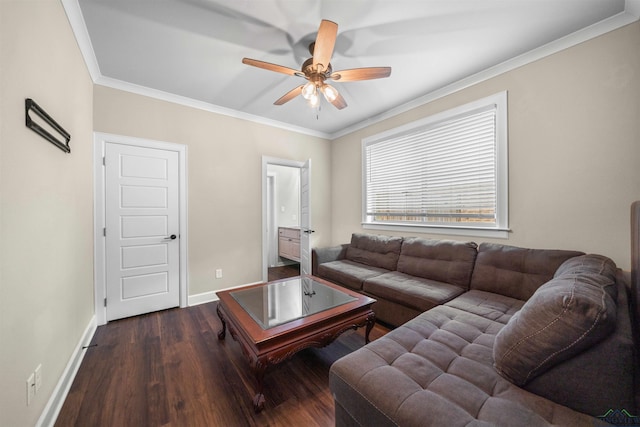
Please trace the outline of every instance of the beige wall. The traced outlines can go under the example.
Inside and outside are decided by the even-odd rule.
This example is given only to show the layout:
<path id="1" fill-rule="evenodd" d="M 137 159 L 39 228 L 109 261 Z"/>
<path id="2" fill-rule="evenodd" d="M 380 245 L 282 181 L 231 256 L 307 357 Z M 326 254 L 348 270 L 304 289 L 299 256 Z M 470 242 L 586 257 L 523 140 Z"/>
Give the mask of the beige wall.
<path id="1" fill-rule="evenodd" d="M 622 268 L 630 269 L 629 211 L 631 202 L 640 198 L 640 49 L 640 22 L 625 27 L 453 94 L 334 141 L 332 153 L 332 243 L 336 244 L 349 241 L 352 232 L 361 230 L 361 140 L 366 137 L 504 90 L 508 90 L 509 118 L 509 211 L 511 232 L 507 240 L 496 240 L 501 243 L 534 248 L 567 248 L 608 255 Z M 468 240 L 480 242 L 488 240 L 469 236 Z M 434 234 L 435 238 L 459 238 Z M 408 235 L 390 231 L 385 234 Z"/>
<path id="2" fill-rule="evenodd" d="M 92 182 L 91 152 L 92 134 L 92 83 L 60 2 L 55 0 L 1 0 L 0 5 L 0 171 L 0 253 L 0 426 L 31 426 L 38 420 L 81 337 L 93 317 Z M 71 134 L 71 154 L 67 154 L 25 127 L 24 98 L 32 98 Z M 43 384 L 30 405 L 26 405 L 26 379 L 42 363 Z"/>
<path id="3" fill-rule="evenodd" d="M 313 245 L 329 245 L 331 233 L 330 202 L 330 143 L 326 140 L 150 98 L 100 86 L 94 86 L 94 125 L 96 131 L 183 144 L 188 145 L 189 277 L 189 296 L 262 280 L 262 156 L 299 161 L 312 160 L 312 223 L 315 230 Z M 223 279 L 215 279 L 216 268 L 223 268 Z"/>
<path id="4" fill-rule="evenodd" d="M 275 194 L 274 207 L 277 226 L 287 227 L 300 225 L 300 169 L 296 167 L 273 165 L 268 165 L 268 173 L 274 175 L 275 181 Z"/>

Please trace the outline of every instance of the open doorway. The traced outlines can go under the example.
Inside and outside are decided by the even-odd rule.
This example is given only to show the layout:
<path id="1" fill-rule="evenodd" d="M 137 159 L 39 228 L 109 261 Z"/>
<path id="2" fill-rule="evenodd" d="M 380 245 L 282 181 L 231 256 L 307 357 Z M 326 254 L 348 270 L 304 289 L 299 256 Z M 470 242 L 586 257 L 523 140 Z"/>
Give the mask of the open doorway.
<path id="1" fill-rule="evenodd" d="M 296 167 L 274 164 L 267 164 L 267 220 L 268 228 L 267 232 L 268 240 L 268 281 L 300 275 L 300 169 Z"/>
<path id="2" fill-rule="evenodd" d="M 310 161 L 302 162 L 263 157 L 263 281 L 270 281 L 305 274 L 310 274 L 310 232 L 309 187 L 309 179 Z"/>

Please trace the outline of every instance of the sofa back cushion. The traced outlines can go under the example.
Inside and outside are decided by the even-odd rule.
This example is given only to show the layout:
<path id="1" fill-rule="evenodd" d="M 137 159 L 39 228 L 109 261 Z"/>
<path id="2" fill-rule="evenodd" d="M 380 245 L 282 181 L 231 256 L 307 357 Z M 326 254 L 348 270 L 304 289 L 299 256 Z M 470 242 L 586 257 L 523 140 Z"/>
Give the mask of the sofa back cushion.
<path id="1" fill-rule="evenodd" d="M 556 271 L 553 278 L 557 278 L 561 276 L 594 274 L 604 276 L 612 281 L 616 281 L 617 267 L 614 262 L 610 259 L 601 255 L 590 254 L 571 258 L 564 262 Z M 610 289 L 611 292 L 617 292 L 615 287 Z"/>
<path id="2" fill-rule="evenodd" d="M 353 233 L 351 241 L 346 253 L 346 259 L 371 266 L 391 270 L 395 270 L 400 252 L 403 238 L 397 237 L 359 233 Z"/>
<path id="3" fill-rule="evenodd" d="M 471 289 L 491 292 L 522 300 L 528 300 L 539 287 L 551 279 L 561 264 L 568 259 L 585 254 L 577 251 L 557 250 L 529 249 L 491 243 L 480 243 L 470 285 Z"/>
<path id="4" fill-rule="evenodd" d="M 572 261 L 574 268 L 564 268 L 564 273 L 543 284 L 496 336 L 493 350 L 495 366 L 499 373 L 517 385 L 523 386 L 531 380 L 559 363 L 576 355 L 607 337 L 615 329 L 617 309 L 616 305 L 617 293 L 615 278 L 615 264 L 610 259 L 597 255 L 586 255 L 579 257 L 579 262 Z M 590 267 L 581 268 L 579 264 Z M 610 270 L 614 274 L 607 274 Z"/>
<path id="5" fill-rule="evenodd" d="M 463 242 L 429 239 L 414 237 L 404 239 L 397 265 L 397 271 L 410 275 L 452 284 L 468 289 L 477 253 L 477 244 L 473 242 Z"/>

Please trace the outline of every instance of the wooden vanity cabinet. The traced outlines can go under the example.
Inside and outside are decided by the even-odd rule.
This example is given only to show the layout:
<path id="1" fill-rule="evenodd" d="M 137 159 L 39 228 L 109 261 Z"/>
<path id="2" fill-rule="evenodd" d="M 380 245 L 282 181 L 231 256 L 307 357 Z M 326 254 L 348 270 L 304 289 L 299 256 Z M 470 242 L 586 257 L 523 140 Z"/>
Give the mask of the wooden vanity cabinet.
<path id="1" fill-rule="evenodd" d="M 288 259 L 298 262 L 300 261 L 300 229 L 296 227 L 278 227 L 278 233 L 279 237 L 278 242 L 278 252 L 279 256 Z"/>

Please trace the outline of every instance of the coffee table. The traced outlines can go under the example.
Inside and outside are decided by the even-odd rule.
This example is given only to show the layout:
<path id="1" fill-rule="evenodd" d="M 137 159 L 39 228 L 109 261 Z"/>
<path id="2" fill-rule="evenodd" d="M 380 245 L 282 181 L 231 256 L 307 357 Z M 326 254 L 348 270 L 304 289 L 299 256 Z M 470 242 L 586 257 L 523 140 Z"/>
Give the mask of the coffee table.
<path id="1" fill-rule="evenodd" d="M 243 352 L 248 359 L 257 381 L 256 393 L 253 399 L 254 411 L 259 412 L 264 408 L 263 379 L 268 367 L 285 361 L 301 350 L 311 347 L 323 347 L 335 340 L 339 335 L 348 330 L 366 326 L 365 343 L 369 343 L 369 334 L 375 322 L 375 315 L 370 307 L 376 300 L 313 276 L 299 276 L 293 278 L 217 292 L 219 299 L 217 313 L 222 323 L 222 328 L 218 334 L 220 341 L 225 338 L 227 328 L 235 340 L 240 343 Z"/>

